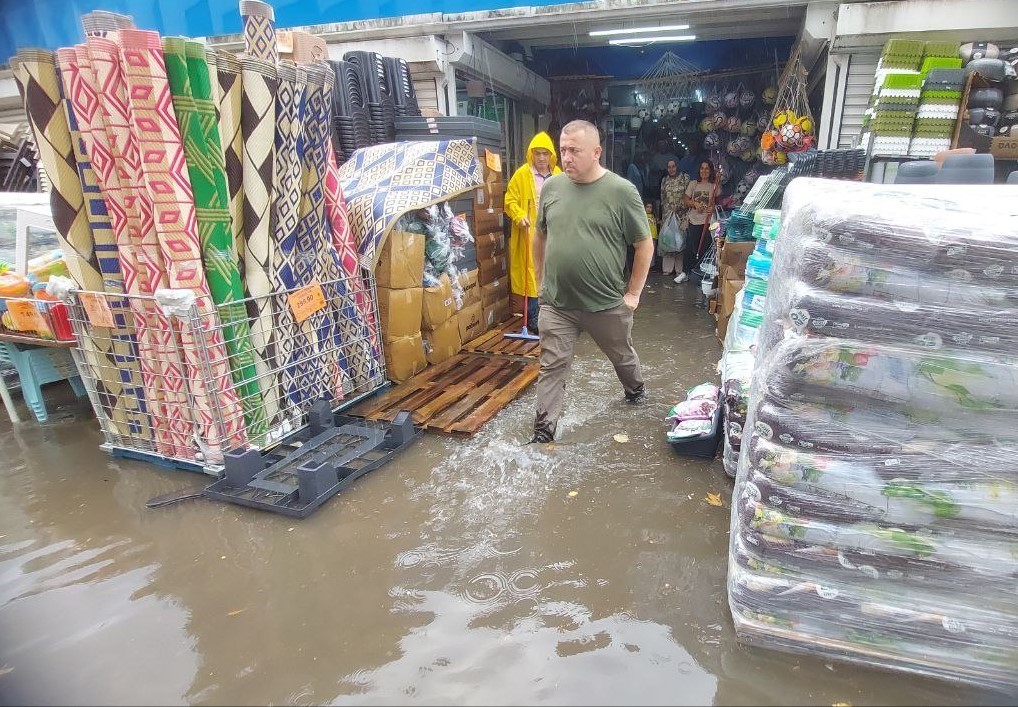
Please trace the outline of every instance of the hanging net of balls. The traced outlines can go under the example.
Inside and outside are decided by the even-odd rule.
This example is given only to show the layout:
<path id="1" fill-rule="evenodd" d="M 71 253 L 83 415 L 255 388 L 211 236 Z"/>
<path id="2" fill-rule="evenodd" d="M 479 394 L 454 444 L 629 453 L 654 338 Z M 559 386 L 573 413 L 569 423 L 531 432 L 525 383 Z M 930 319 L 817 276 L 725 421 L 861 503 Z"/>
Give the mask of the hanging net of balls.
<path id="1" fill-rule="evenodd" d="M 815 125 L 808 101 L 806 81 L 806 72 L 796 53 L 788 64 L 779 82 L 778 91 L 767 129 L 761 133 L 760 146 L 761 150 L 760 157 L 761 161 L 769 165 L 778 165 L 786 163 L 788 153 L 803 152 L 815 145 Z"/>

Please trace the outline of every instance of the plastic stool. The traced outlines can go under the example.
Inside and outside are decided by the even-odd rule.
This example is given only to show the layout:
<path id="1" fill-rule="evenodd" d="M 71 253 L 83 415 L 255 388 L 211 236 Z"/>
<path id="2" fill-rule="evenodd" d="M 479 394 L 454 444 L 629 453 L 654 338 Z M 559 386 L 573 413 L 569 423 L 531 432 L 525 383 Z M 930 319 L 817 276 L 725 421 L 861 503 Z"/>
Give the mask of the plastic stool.
<path id="1" fill-rule="evenodd" d="M 1011 172 L 1008 176 L 1006 182 L 1008 184 L 1018 184 L 1018 170 Z"/>
<path id="2" fill-rule="evenodd" d="M 21 384 L 22 393 L 26 403 L 41 424 L 49 419 L 42 393 L 41 387 L 48 383 L 64 380 L 68 380 L 77 398 L 85 397 L 87 393 L 79 375 L 69 350 L 49 347 L 20 344 L 5 341 L 0 343 L 0 361 L 9 361 L 17 370 Z"/>
<path id="3" fill-rule="evenodd" d="M 930 160 L 920 160 L 922 161 L 907 162 L 900 165 L 894 180 L 894 184 L 935 184 L 940 167 L 936 161 Z"/>

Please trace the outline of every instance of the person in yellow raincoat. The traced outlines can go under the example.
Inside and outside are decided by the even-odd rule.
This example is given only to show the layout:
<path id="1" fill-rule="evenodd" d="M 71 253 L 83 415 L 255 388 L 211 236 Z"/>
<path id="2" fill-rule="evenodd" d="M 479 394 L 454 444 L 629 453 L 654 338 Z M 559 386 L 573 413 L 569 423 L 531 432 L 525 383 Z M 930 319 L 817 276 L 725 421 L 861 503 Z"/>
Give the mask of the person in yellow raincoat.
<path id="1" fill-rule="evenodd" d="M 512 223 L 509 251 L 510 267 L 510 288 L 512 293 L 521 299 L 525 296 L 530 298 L 528 317 L 536 327 L 537 296 L 532 256 L 530 250 L 541 188 L 548 177 L 560 173 L 556 152 L 551 137 L 545 132 L 539 132 L 532 138 L 527 151 L 527 162 L 516 170 L 508 184 L 504 201 L 504 211 Z"/>

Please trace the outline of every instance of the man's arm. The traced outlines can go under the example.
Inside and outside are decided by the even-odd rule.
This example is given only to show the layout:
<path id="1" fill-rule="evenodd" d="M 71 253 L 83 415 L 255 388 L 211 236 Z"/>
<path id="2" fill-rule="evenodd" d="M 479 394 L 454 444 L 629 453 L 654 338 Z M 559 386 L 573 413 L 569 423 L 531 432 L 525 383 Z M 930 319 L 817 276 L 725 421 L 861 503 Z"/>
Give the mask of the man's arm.
<path id="1" fill-rule="evenodd" d="M 535 281 L 539 298 L 543 284 L 546 236 L 542 229 L 538 226 L 535 227 L 534 236 L 532 240 L 532 253 Z"/>
<path id="2" fill-rule="evenodd" d="M 625 304 L 634 310 L 638 307 L 641 294 L 644 288 L 654 253 L 654 241 L 649 237 L 637 242 L 633 245 L 635 252 L 632 273 L 623 299 Z"/>

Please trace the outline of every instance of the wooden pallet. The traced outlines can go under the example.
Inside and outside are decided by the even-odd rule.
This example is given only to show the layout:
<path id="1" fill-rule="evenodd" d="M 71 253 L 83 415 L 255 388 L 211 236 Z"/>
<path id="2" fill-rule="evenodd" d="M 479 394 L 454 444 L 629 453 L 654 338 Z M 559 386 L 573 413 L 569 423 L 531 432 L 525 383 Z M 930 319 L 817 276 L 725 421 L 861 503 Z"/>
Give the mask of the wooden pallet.
<path id="1" fill-rule="evenodd" d="M 474 434 L 537 379 L 540 364 L 517 359 L 468 353 L 461 353 L 438 365 L 429 367 L 423 372 L 390 390 L 369 399 L 346 413 L 371 420 L 392 420 L 400 410 L 413 410 L 413 422 L 428 431 L 453 435 L 469 436 Z"/>
<path id="2" fill-rule="evenodd" d="M 522 326 L 522 315 L 513 315 L 508 321 L 498 325 L 464 345 L 464 351 L 478 353 L 520 357 L 539 361 L 540 355 L 540 342 L 509 338 L 504 337 L 508 333 L 520 333 Z"/>

